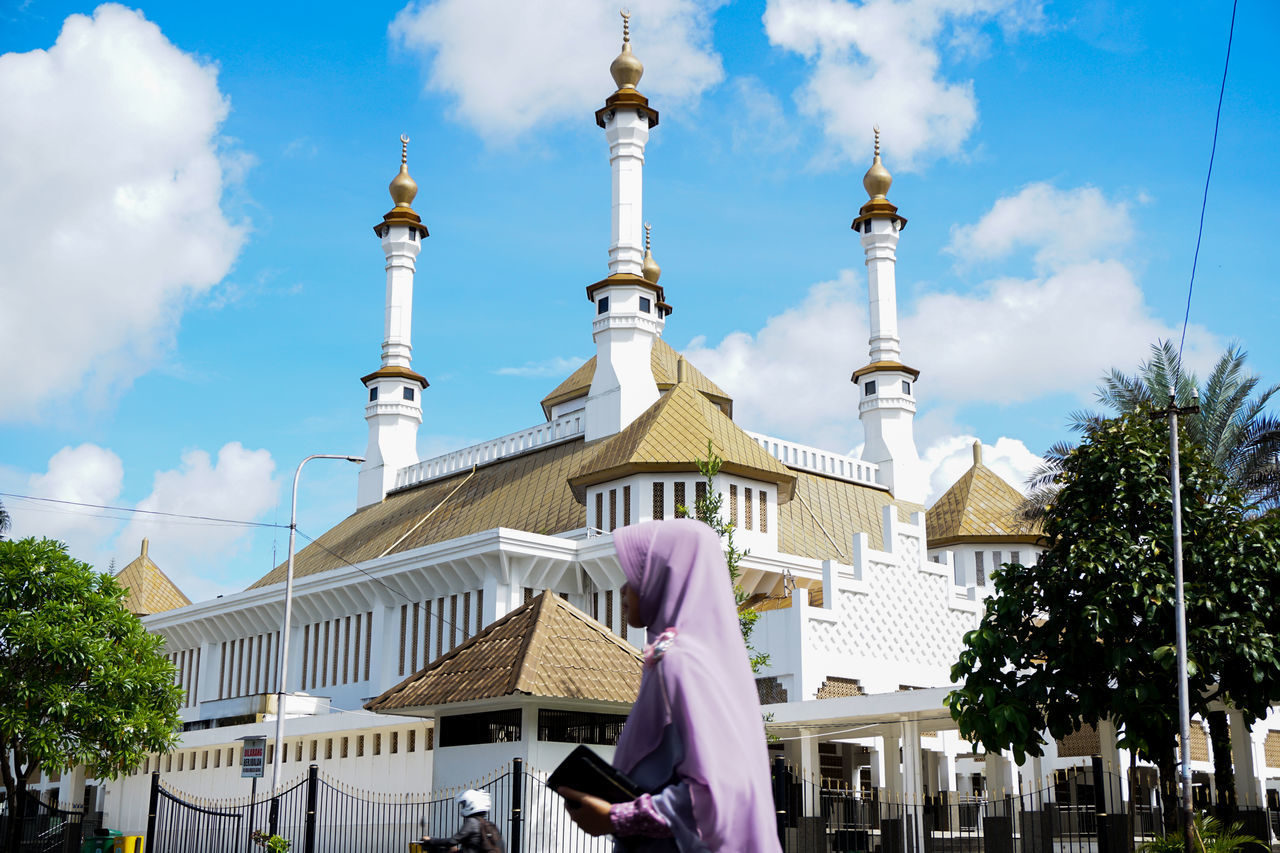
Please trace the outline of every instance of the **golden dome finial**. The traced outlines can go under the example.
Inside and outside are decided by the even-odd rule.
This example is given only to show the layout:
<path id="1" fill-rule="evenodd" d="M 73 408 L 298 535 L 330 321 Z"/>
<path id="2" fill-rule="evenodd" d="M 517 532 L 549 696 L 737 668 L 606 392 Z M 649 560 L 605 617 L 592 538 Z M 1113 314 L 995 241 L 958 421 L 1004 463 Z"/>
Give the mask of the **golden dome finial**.
<path id="1" fill-rule="evenodd" d="M 409 174 L 407 166 L 407 147 L 410 140 L 408 136 L 401 134 L 400 139 L 402 146 L 402 156 L 400 170 L 388 187 L 396 208 L 410 208 L 418 190 L 418 186 Z"/>
<path id="2" fill-rule="evenodd" d="M 880 148 L 880 129 L 875 125 L 874 130 L 875 143 L 873 163 L 864 176 L 863 183 L 865 189 L 871 199 L 885 199 L 892 183 L 892 177 L 881 161 Z"/>
<path id="3" fill-rule="evenodd" d="M 644 223 L 645 235 L 645 249 L 642 268 L 642 277 L 651 284 L 657 285 L 661 275 L 661 269 L 654 259 L 651 250 L 651 223 Z"/>
<path id="4" fill-rule="evenodd" d="M 619 89 L 629 88 L 634 89 L 642 77 L 644 69 L 641 61 L 632 54 L 629 33 L 629 26 L 630 12 L 624 9 L 620 11 L 623 21 L 623 42 L 621 52 L 613 61 L 610 66 L 610 72 Z"/>

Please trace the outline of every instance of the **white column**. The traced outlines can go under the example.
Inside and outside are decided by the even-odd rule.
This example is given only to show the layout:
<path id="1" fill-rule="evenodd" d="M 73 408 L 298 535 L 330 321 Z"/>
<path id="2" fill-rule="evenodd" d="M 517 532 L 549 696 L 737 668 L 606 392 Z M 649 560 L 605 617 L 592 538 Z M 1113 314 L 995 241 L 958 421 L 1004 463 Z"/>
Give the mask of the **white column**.
<path id="1" fill-rule="evenodd" d="M 644 151 L 649 137 L 650 123 L 643 111 L 632 107 L 619 107 L 605 117 L 606 137 L 609 143 L 612 180 L 612 224 L 609 263 L 610 274 L 626 274 L 641 275 L 643 266 L 643 179 Z"/>
<path id="2" fill-rule="evenodd" d="M 1237 710 L 1228 710 L 1231 744 L 1232 760 L 1237 798 L 1237 804 L 1242 807 L 1258 807 L 1261 803 L 1258 778 L 1255 770 L 1252 739 L 1249 727 L 1245 724 L 1243 714 Z"/>
<path id="3" fill-rule="evenodd" d="M 409 367 L 412 353 L 411 337 L 412 305 L 417 256 L 421 249 L 421 240 L 416 229 L 403 225 L 388 225 L 383 230 L 382 245 L 386 259 L 386 304 L 385 329 L 382 356 L 383 365 Z"/>
<path id="4" fill-rule="evenodd" d="M 861 239 L 867 265 L 870 315 L 870 362 L 885 361 L 900 362 L 901 350 L 898 328 L 896 294 L 896 249 L 900 233 L 900 219 L 877 216 L 867 221 Z"/>
<path id="5" fill-rule="evenodd" d="M 914 837 L 914 842 L 910 849 L 914 851 L 923 851 L 923 811 L 920 807 L 923 802 L 922 796 L 923 784 L 922 752 L 919 723 L 914 721 L 907 721 L 902 724 L 902 782 L 907 802 L 916 807 L 908 811 L 908 830 Z"/>
<path id="6" fill-rule="evenodd" d="M 901 739 L 895 735 L 886 734 L 882 737 L 883 745 L 881 752 L 883 759 L 883 784 L 886 790 L 899 799 L 904 795 L 904 791 L 900 759 Z"/>
<path id="7" fill-rule="evenodd" d="M 803 795 L 803 806 L 804 816 L 811 817 L 821 815 L 819 790 L 821 783 L 821 772 L 819 740 L 814 736 L 799 740 L 799 766 Z"/>
<path id="8" fill-rule="evenodd" d="M 1103 787 L 1107 813 L 1113 814 L 1123 810 L 1123 793 L 1121 789 L 1123 773 L 1121 768 L 1117 743 L 1117 731 L 1111 720 L 1099 720 L 1097 727 L 1099 746 L 1105 778 Z"/>

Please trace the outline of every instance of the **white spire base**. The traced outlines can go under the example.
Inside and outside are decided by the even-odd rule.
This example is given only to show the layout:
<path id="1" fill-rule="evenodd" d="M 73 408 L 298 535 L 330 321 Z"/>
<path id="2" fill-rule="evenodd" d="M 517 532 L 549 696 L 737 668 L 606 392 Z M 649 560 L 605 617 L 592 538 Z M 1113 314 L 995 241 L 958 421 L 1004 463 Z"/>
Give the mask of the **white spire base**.
<path id="1" fill-rule="evenodd" d="M 594 294 L 598 314 L 593 326 L 593 337 L 597 345 L 596 368 L 586 402 L 585 437 L 588 442 L 623 430 L 660 397 L 652 369 L 652 347 L 664 324 L 656 306 L 656 294 L 649 287 L 638 284 L 616 284 L 601 288 Z M 605 311 L 600 311 L 602 300 L 607 300 Z"/>
<path id="2" fill-rule="evenodd" d="M 605 123 L 606 137 L 609 143 L 612 181 L 611 241 L 609 251 L 609 274 L 625 274 L 642 275 L 644 250 L 643 242 L 643 168 L 645 160 L 644 152 L 649 136 L 650 122 L 646 113 L 633 107 L 620 107 L 606 114 Z"/>

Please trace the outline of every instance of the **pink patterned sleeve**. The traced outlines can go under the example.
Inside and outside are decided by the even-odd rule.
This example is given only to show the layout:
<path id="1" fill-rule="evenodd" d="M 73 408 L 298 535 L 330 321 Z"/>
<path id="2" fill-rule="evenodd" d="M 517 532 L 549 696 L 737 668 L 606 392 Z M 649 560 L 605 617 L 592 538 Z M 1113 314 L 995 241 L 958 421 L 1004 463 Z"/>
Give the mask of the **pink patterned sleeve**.
<path id="1" fill-rule="evenodd" d="M 611 805 L 610 814 L 613 835 L 621 837 L 636 836 L 655 838 L 672 837 L 673 834 L 666 820 L 655 807 L 649 794 L 645 794 L 631 802 Z"/>

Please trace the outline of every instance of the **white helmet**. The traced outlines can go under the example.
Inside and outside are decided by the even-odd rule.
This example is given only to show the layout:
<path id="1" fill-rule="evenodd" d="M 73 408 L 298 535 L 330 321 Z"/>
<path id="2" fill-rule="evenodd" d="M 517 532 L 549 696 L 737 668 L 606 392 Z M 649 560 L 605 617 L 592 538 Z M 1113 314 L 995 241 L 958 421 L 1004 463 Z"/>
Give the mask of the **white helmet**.
<path id="1" fill-rule="evenodd" d="M 491 796 L 487 792 L 475 790 L 467 790 L 457 796 L 455 801 L 460 805 L 461 813 L 464 817 L 479 813 L 487 813 L 491 807 Z"/>

